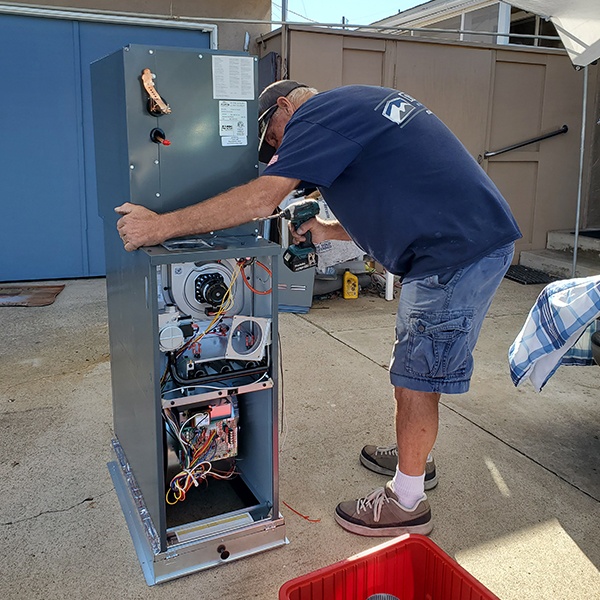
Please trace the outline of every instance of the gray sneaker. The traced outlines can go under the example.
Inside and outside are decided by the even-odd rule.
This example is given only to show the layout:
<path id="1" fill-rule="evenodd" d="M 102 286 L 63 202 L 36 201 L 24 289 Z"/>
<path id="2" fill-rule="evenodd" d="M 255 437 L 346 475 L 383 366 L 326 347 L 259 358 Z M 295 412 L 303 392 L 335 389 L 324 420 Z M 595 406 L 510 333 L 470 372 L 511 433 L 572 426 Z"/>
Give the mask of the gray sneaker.
<path id="1" fill-rule="evenodd" d="M 367 468 L 375 472 L 393 477 L 395 475 L 398 459 L 398 454 L 397 445 L 396 444 L 386 447 L 381 447 L 373 445 L 367 445 L 363 447 L 360 456 L 361 463 Z M 424 485 L 426 490 L 431 490 L 437 486 L 438 481 L 435 462 L 433 456 L 429 455 L 427 459 Z"/>
<path id="2" fill-rule="evenodd" d="M 338 504 L 335 511 L 335 520 L 342 528 L 359 535 L 375 537 L 393 537 L 409 533 L 428 535 L 433 528 L 430 506 L 426 496 L 410 511 L 400 505 L 389 480 L 384 488 L 379 488 L 363 498 Z"/>

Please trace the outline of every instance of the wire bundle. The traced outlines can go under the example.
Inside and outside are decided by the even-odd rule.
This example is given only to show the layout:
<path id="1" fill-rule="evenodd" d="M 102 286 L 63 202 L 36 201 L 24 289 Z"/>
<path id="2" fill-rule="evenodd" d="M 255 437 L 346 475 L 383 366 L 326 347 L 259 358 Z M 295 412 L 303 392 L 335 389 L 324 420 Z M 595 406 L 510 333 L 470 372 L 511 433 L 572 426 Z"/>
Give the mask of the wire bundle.
<path id="1" fill-rule="evenodd" d="M 221 320 L 225 315 L 227 311 L 231 309 L 234 305 L 233 288 L 236 280 L 239 275 L 242 268 L 240 264 L 236 263 L 236 268 L 232 274 L 231 280 L 220 304 L 211 321 L 205 329 L 200 333 L 190 338 L 174 355 L 176 360 L 193 345 L 198 342 L 218 326 Z M 169 373 L 169 363 L 168 361 L 160 381 L 161 388 L 164 392 L 164 387 L 167 381 Z"/>
<path id="2" fill-rule="evenodd" d="M 214 470 L 211 462 L 203 461 L 192 468 L 184 470 L 173 478 L 167 491 L 166 498 L 167 505 L 174 505 L 178 502 L 185 500 L 186 494 L 193 485 L 198 487 L 201 480 L 206 482 L 206 478 L 209 476 L 219 479 L 230 479 L 237 474 L 234 464 L 229 471 L 225 472 Z"/>
<path id="3" fill-rule="evenodd" d="M 180 456 L 180 462 L 184 467 L 171 481 L 166 496 L 166 501 L 169 505 L 173 505 L 180 501 L 184 501 L 187 493 L 192 486 L 199 486 L 200 481 L 206 481 L 207 476 L 223 479 L 229 479 L 236 474 L 234 464 L 228 472 L 214 470 L 210 461 L 215 456 L 217 448 L 217 431 L 213 429 L 206 437 L 203 433 L 207 430 L 199 424 L 192 428 L 186 428 L 187 423 L 199 415 L 196 414 L 187 419 L 179 429 L 176 424 L 170 411 L 164 410 L 163 415 L 179 441 L 181 449 Z M 187 438 L 191 431 L 192 435 L 188 442 Z M 205 420 L 209 420 L 208 413 Z"/>

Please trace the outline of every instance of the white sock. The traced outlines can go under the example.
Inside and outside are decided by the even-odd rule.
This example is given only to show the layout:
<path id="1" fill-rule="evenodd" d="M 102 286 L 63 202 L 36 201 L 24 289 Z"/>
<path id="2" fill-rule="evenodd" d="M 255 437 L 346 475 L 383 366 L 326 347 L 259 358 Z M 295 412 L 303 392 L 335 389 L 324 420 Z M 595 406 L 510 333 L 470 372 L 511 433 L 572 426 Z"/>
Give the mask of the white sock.
<path id="1" fill-rule="evenodd" d="M 396 467 L 396 472 L 392 482 L 393 489 L 401 505 L 411 511 L 424 496 L 424 483 L 425 473 L 420 476 L 410 476 L 403 473 Z"/>

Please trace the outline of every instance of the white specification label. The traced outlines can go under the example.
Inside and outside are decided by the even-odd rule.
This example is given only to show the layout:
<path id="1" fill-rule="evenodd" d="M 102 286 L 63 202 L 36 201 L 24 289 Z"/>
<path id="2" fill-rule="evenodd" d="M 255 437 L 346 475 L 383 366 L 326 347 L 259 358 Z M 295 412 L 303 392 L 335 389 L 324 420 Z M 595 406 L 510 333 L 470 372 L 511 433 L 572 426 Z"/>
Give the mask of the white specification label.
<path id="1" fill-rule="evenodd" d="M 247 102 L 243 101 L 219 101 L 219 133 L 223 146 L 236 146 L 247 145 L 248 127 L 248 119 Z"/>
<path id="2" fill-rule="evenodd" d="M 237 146 L 247 146 L 248 142 L 247 137 L 229 136 L 225 136 L 221 137 L 222 147 Z"/>
<path id="3" fill-rule="evenodd" d="M 254 84 L 254 59 L 251 57 L 237 56 L 213 55 L 212 58 L 213 82 L 213 99 L 230 99 L 253 100 L 255 95 Z"/>

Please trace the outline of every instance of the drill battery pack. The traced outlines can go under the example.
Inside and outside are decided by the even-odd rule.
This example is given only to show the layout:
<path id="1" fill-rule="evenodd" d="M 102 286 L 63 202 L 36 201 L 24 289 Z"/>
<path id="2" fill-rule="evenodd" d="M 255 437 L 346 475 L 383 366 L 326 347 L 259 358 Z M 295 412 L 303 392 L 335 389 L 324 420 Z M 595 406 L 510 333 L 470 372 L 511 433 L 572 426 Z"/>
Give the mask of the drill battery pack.
<path id="1" fill-rule="evenodd" d="M 304 270 L 317 265 L 318 258 L 316 252 L 315 247 L 311 245 L 308 247 L 304 248 L 299 245 L 293 245 L 288 247 L 283 256 L 283 262 L 291 271 L 296 272 Z"/>

